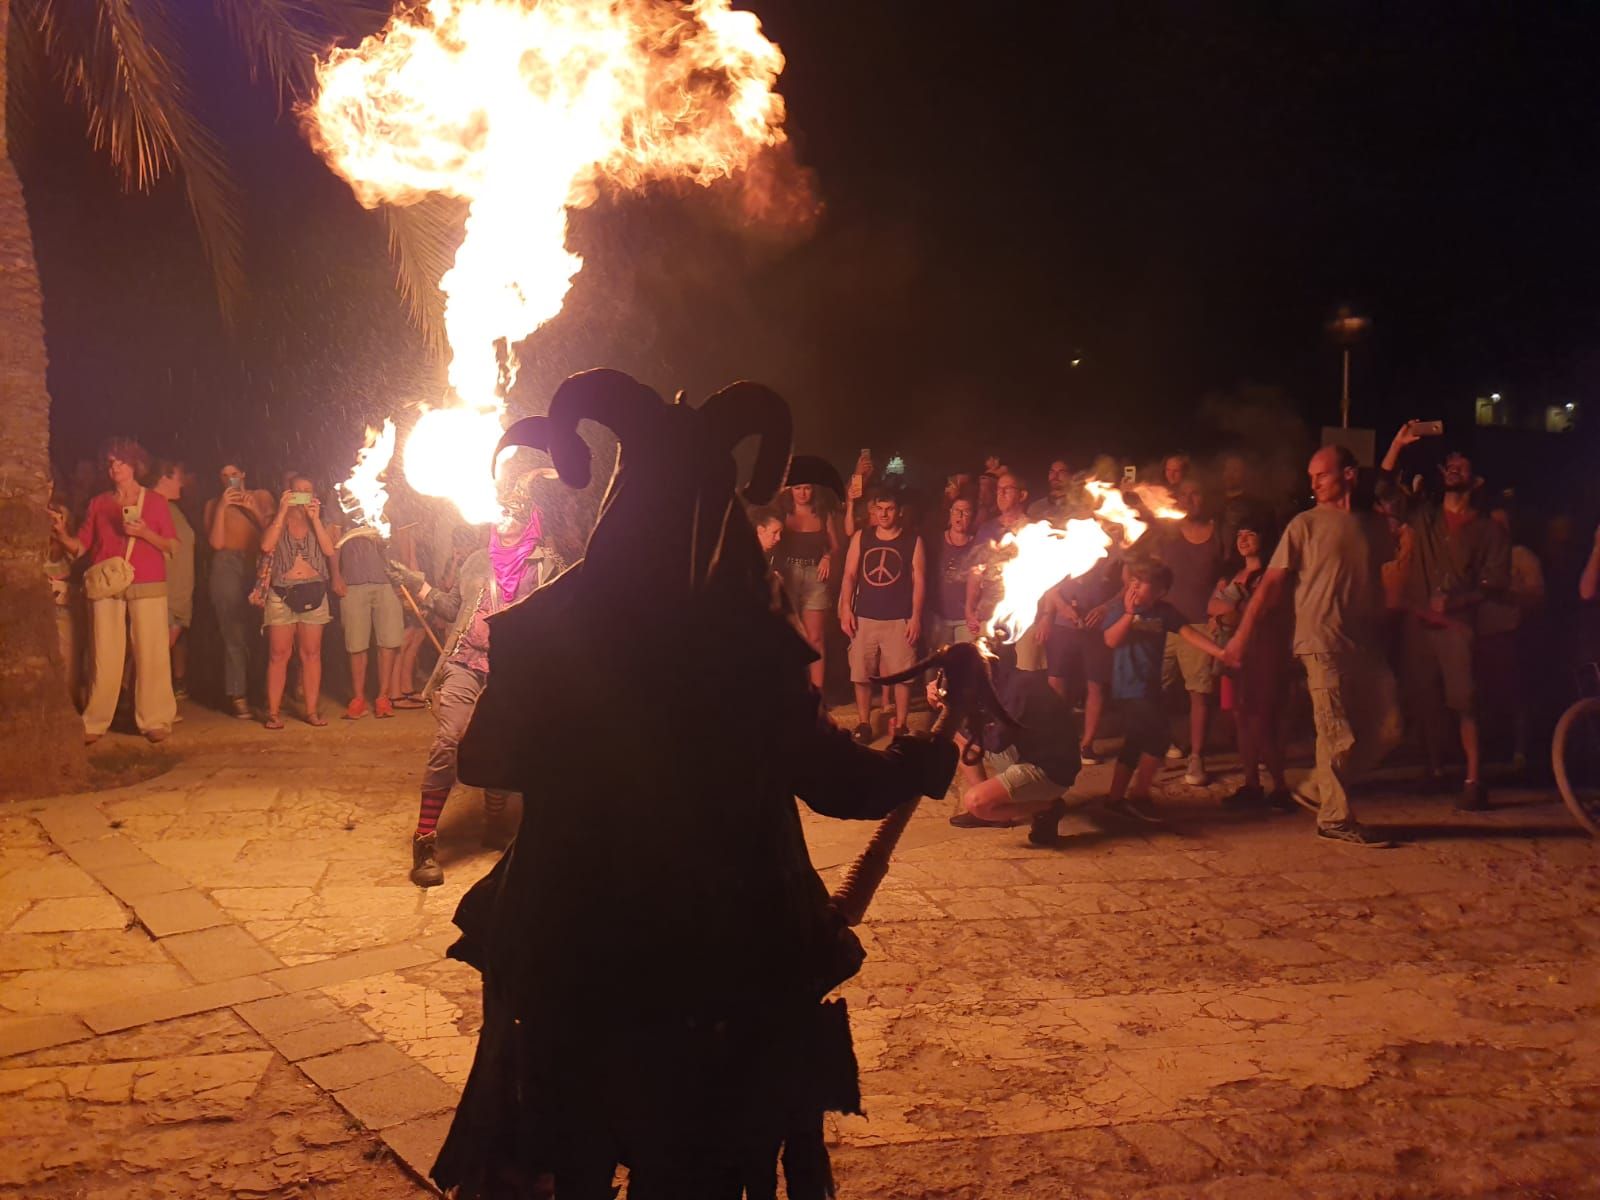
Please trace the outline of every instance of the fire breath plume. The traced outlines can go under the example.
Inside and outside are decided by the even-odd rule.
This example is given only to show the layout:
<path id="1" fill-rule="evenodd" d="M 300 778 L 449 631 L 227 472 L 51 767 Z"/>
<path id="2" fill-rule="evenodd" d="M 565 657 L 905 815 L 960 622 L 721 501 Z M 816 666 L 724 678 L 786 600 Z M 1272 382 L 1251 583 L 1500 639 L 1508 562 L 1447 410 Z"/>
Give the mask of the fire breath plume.
<path id="1" fill-rule="evenodd" d="M 419 492 L 451 499 L 470 522 L 490 521 L 499 511 L 485 466 L 502 430 L 506 389 L 518 370 L 513 347 L 559 313 L 582 260 L 566 247 L 569 210 L 592 204 L 603 185 L 629 189 L 672 178 L 707 185 L 743 169 L 762 148 L 783 141 L 783 101 L 773 88 L 785 62 L 752 13 L 732 10 L 727 0 L 432 0 L 404 11 L 354 49 L 336 49 L 318 67 L 318 94 L 304 114 L 313 145 L 366 206 L 413 204 L 435 192 L 467 201 L 465 238 L 443 279 L 450 396 L 441 407 L 426 407 L 405 441 L 404 462 L 408 482 Z"/>

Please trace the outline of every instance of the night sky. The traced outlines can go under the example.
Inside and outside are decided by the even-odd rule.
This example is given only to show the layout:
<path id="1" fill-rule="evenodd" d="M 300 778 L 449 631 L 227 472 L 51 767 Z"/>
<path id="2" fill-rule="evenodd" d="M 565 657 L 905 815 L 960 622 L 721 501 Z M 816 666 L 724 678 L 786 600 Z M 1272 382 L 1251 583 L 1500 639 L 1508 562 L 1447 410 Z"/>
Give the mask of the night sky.
<path id="1" fill-rule="evenodd" d="M 930 4 L 896 0 L 758 0 L 752 5 L 789 59 L 782 82 L 797 159 L 813 172 L 822 213 L 804 238 L 738 228 L 727 200 L 702 193 L 608 200 L 574 220 L 573 243 L 590 259 L 563 315 L 527 343 L 521 407 L 538 407 L 569 370 L 618 365 L 662 389 L 701 394 L 739 375 L 767 380 L 795 403 L 802 446 L 848 461 L 860 444 L 900 452 L 930 472 L 991 441 L 1025 463 L 1060 449 L 1080 464 L 1100 448 L 1146 456 L 1170 445 L 1217 446 L 1218 397 L 1252 396 L 1315 427 L 1337 417 L 1338 357 L 1322 326 L 1343 302 L 1372 317 L 1373 334 L 1356 352 L 1354 423 L 1388 427 L 1410 414 L 1470 423 L 1472 397 L 1495 390 L 1524 403 L 1591 403 L 1600 426 L 1600 230 L 1600 6 L 1583 4 L 1303 3 Z M 222 332 L 177 189 L 125 200 L 75 135 L 76 117 L 47 107 L 33 152 L 23 161 L 46 295 L 57 458 L 70 459 L 116 429 L 210 465 L 226 446 L 245 446 L 263 469 L 293 462 L 341 475 L 363 424 L 438 386 L 388 286 L 381 229 L 325 171 L 212 30 L 191 31 L 209 110 L 248 191 L 253 286 L 248 320 L 231 339 Z"/>

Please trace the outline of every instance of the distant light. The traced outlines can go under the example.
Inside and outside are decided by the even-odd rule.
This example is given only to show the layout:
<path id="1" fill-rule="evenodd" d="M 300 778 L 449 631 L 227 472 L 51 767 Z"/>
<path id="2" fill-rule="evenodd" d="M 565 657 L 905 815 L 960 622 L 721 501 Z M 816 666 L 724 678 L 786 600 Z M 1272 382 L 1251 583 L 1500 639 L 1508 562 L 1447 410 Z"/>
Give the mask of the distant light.
<path id="1" fill-rule="evenodd" d="M 1070 360 L 1069 366 L 1073 368 L 1079 367 L 1083 359 L 1079 358 L 1074 358 Z"/>
<path id="2" fill-rule="evenodd" d="M 1575 411 L 1575 404 L 1570 402 L 1565 405 L 1565 409 L 1568 411 Z"/>
<path id="3" fill-rule="evenodd" d="M 1501 394 L 1497 393 L 1491 393 L 1490 398 L 1492 402 L 1498 402 L 1502 400 Z"/>

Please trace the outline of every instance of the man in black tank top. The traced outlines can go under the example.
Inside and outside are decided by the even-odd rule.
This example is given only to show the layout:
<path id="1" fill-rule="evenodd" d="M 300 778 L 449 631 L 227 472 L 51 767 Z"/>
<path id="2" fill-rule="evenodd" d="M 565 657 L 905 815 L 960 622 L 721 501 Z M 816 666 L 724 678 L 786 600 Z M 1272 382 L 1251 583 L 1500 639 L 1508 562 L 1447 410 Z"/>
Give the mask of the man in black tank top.
<path id="1" fill-rule="evenodd" d="M 916 660 L 916 648 L 920 637 L 925 593 L 925 553 L 922 540 L 913 530 L 902 526 L 899 501 L 892 492 L 880 491 L 873 495 L 869 510 L 872 525 L 852 535 L 841 587 L 839 614 L 841 626 L 851 640 L 849 660 L 858 713 L 857 741 L 871 742 L 871 678 L 907 670 Z M 890 735 L 906 730 L 910 698 L 909 683 L 895 686 L 895 714 L 890 724 Z"/>

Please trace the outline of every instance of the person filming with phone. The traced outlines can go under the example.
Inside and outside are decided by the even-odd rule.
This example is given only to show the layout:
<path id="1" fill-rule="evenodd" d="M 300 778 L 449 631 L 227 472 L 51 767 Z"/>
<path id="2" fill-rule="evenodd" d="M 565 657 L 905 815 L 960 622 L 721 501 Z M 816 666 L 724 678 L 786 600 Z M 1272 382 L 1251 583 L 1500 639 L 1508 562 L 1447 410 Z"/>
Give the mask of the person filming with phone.
<path id="1" fill-rule="evenodd" d="M 51 509 L 54 538 L 72 555 L 92 559 L 84 578 L 90 608 L 93 672 L 88 700 L 83 716 L 86 744 L 93 744 L 107 732 L 115 714 L 121 690 L 128 642 L 131 636 L 135 675 L 134 707 L 136 727 L 152 743 L 167 739 L 177 714 L 169 660 L 166 554 L 174 547 L 176 533 L 166 497 L 139 484 L 138 475 L 148 471 L 151 458 L 137 442 L 115 438 L 104 446 L 101 457 L 112 489 L 93 497 L 76 538 L 67 531 L 65 513 Z"/>
<path id="2" fill-rule="evenodd" d="M 271 572 L 265 600 L 264 623 L 268 633 L 267 712 L 265 727 L 271 730 L 283 729 L 280 711 L 291 651 L 299 652 L 304 690 L 306 724 L 318 727 L 328 724 L 319 712 L 322 631 L 331 618 L 328 598 L 329 564 L 335 553 L 333 539 L 321 520 L 321 504 L 308 477 L 297 476 L 281 497 L 277 513 L 261 538 L 262 553 L 271 556 Z"/>
<path id="3" fill-rule="evenodd" d="M 253 719 L 247 700 L 247 672 L 251 642 L 259 630 L 249 599 L 255 580 L 263 533 L 273 516 L 272 496 L 264 489 L 250 489 L 237 459 L 224 463 L 219 473 L 223 488 L 221 495 L 207 502 L 203 520 L 211 553 L 207 583 L 223 646 L 223 681 L 227 712 L 241 720 Z"/>
<path id="4" fill-rule="evenodd" d="M 1510 582 L 1510 540 L 1504 530 L 1478 512 L 1472 497 L 1482 481 L 1476 477 L 1470 458 L 1458 451 L 1448 452 L 1440 469 L 1441 492 L 1436 498 L 1424 491 L 1413 494 L 1397 488 L 1398 517 L 1412 530 L 1414 551 L 1401 587 L 1403 613 L 1402 676 L 1413 713 L 1422 733 L 1432 782 L 1441 781 L 1444 709 L 1455 716 L 1466 771 L 1457 807 L 1470 811 L 1488 807 L 1487 792 L 1481 780 L 1474 656 L 1477 609 L 1484 599 L 1506 593 Z M 1400 427 L 1381 465 L 1382 474 L 1395 479 L 1403 451 L 1424 437 L 1442 435 L 1442 423 L 1412 420 Z"/>

